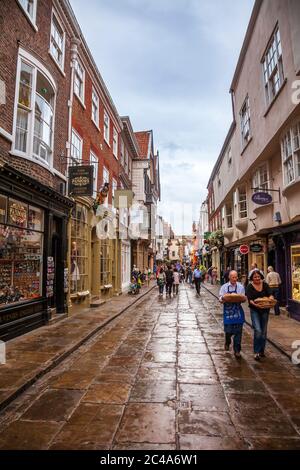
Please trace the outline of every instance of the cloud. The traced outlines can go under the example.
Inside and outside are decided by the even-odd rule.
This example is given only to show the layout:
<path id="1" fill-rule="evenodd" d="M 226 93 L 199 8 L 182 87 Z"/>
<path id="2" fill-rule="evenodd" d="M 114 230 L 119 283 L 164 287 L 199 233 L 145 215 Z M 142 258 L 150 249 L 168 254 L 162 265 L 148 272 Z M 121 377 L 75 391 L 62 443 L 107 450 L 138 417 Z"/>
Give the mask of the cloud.
<path id="1" fill-rule="evenodd" d="M 153 129 L 155 146 L 160 152 L 162 199 L 160 210 L 173 220 L 175 232 L 190 232 L 193 218 L 199 216 L 200 205 L 205 197 L 207 182 L 232 120 L 231 100 L 228 91 L 246 30 L 254 0 L 100 0 L 88 0 L 71 0 L 71 4 L 98 66 L 120 114 L 130 116 L 135 130 Z M 169 208 L 174 208 L 174 215 L 169 214 Z"/>

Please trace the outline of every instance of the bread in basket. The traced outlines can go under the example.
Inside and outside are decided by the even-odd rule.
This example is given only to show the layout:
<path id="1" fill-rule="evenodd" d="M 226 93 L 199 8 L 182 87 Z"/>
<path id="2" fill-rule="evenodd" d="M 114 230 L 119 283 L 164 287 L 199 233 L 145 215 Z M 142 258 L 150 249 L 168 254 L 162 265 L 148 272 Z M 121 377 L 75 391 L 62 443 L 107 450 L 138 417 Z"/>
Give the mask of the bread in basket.
<path id="1" fill-rule="evenodd" d="M 232 293 L 227 293 L 222 296 L 223 301 L 226 303 L 240 303 L 244 301 L 246 297 L 240 294 Z"/>
<path id="2" fill-rule="evenodd" d="M 271 299 L 268 297 L 262 297 L 254 300 L 254 302 L 259 308 L 266 309 L 272 308 L 276 305 L 277 301 L 275 299 Z"/>

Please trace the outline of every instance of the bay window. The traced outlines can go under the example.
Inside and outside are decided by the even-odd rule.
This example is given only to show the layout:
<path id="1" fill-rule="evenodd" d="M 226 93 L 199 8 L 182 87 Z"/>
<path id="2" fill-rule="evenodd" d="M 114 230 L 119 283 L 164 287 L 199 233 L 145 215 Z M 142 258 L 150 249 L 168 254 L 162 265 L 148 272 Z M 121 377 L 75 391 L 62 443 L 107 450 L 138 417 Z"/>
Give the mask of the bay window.
<path id="1" fill-rule="evenodd" d="M 36 159 L 48 165 L 52 165 L 53 140 L 54 118 L 55 91 L 49 77 L 45 75 L 45 70 L 40 70 L 37 65 L 20 56 L 19 61 L 17 81 L 17 97 L 15 121 L 14 142 L 14 150 L 25 156 Z"/>
<path id="2" fill-rule="evenodd" d="M 300 177 L 300 121 L 299 121 L 291 127 L 285 134 L 282 139 L 281 144 L 281 149 L 283 168 L 284 181 L 284 185 L 287 185 L 293 182 Z"/>
<path id="3" fill-rule="evenodd" d="M 270 181 L 268 167 L 267 163 L 265 163 L 256 170 L 253 177 L 253 187 L 259 190 L 263 191 L 267 191 L 268 187 L 269 189 Z"/>

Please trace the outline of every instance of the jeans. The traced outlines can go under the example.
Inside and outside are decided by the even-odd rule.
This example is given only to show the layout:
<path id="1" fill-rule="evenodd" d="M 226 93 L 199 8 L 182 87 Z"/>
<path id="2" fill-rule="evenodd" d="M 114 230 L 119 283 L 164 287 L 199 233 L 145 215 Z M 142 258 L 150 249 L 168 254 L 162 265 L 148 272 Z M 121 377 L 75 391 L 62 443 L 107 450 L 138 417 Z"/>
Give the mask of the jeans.
<path id="1" fill-rule="evenodd" d="M 177 284 L 173 284 L 173 294 L 177 294 L 176 295 L 178 294 L 179 285 Z"/>
<path id="2" fill-rule="evenodd" d="M 271 296 L 272 294 L 277 301 L 276 306 L 275 304 L 274 308 L 275 315 L 280 315 L 279 301 L 280 297 L 280 289 L 278 288 L 272 288 L 272 287 L 270 288 L 271 292 Z"/>
<path id="3" fill-rule="evenodd" d="M 235 353 L 240 353 L 241 349 L 242 335 L 243 328 L 243 324 L 232 324 L 230 325 L 224 325 L 225 336 L 226 346 L 230 346 L 231 342 L 231 338 L 233 335 L 233 348 Z"/>
<path id="4" fill-rule="evenodd" d="M 166 286 L 166 293 L 170 295 L 168 296 L 171 296 L 172 288 L 173 283 L 167 283 Z"/>
<path id="5" fill-rule="evenodd" d="M 198 294 L 200 295 L 201 282 L 201 278 L 195 278 L 195 285 L 197 293 Z"/>
<path id="6" fill-rule="evenodd" d="M 266 342 L 267 336 L 267 329 L 269 314 L 269 312 L 261 313 L 254 310 L 250 309 L 252 324 L 254 331 L 254 341 L 253 345 L 255 354 L 263 353 L 265 349 Z"/>
<path id="7" fill-rule="evenodd" d="M 164 288 L 164 284 L 159 284 L 159 294 L 163 294 Z"/>

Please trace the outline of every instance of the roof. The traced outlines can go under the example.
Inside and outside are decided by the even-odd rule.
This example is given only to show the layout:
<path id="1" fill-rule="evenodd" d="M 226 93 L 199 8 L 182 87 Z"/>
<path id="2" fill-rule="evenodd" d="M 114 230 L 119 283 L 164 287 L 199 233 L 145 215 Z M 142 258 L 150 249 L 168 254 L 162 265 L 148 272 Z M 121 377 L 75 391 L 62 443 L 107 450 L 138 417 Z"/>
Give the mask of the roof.
<path id="1" fill-rule="evenodd" d="M 140 158 L 145 159 L 149 158 L 148 157 L 149 151 L 149 146 L 151 131 L 139 131 L 141 132 L 136 132 L 134 133 L 140 149 Z"/>

